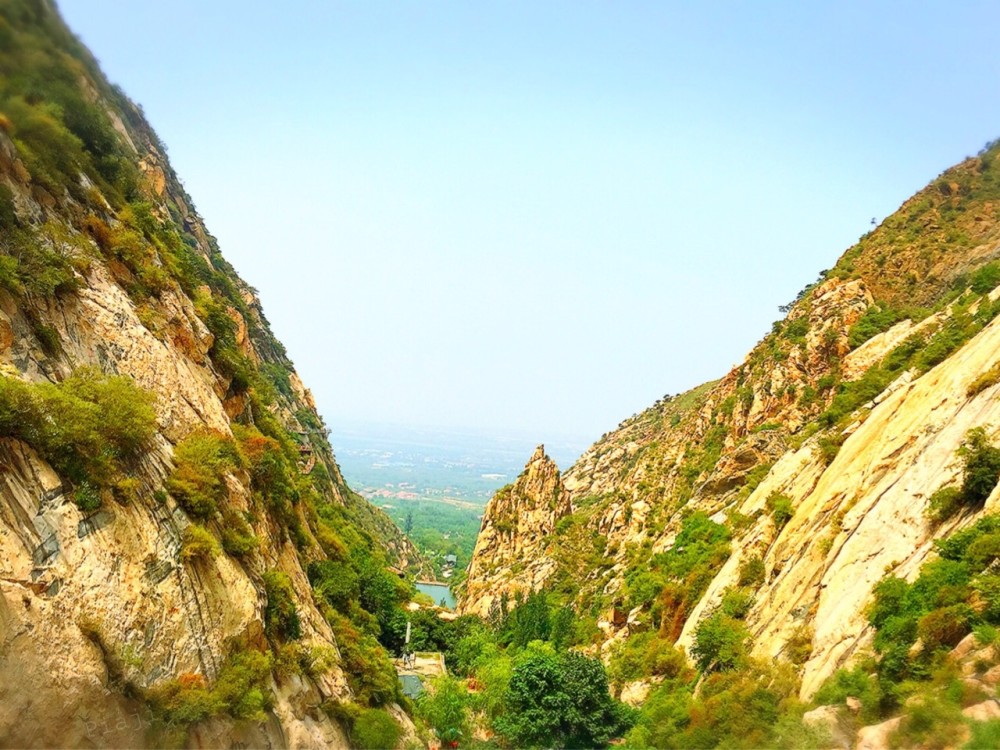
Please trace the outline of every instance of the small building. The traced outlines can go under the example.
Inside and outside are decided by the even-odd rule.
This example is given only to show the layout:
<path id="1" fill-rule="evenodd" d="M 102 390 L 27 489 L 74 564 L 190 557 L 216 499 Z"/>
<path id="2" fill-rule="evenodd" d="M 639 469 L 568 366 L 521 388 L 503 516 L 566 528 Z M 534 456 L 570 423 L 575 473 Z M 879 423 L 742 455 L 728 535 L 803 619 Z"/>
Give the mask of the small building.
<path id="1" fill-rule="evenodd" d="M 446 566 L 454 567 L 457 563 L 457 556 L 453 554 L 449 554 L 445 556 L 444 562 Z"/>

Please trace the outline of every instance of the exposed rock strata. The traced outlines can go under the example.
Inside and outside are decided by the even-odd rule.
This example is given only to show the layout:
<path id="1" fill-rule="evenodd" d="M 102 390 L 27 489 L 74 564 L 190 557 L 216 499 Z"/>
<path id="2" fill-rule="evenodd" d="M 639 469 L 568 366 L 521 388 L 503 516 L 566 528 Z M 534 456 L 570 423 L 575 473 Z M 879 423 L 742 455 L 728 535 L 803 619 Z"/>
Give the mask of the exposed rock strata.
<path id="1" fill-rule="evenodd" d="M 875 584 L 890 572 L 911 579 L 933 554 L 933 540 L 975 521 L 979 513 L 969 511 L 934 529 L 924 514 L 935 490 L 960 480 L 961 467 L 956 452 L 971 427 L 984 427 L 993 439 L 1000 439 L 1000 384 L 971 385 L 1000 362 L 1000 322 L 995 321 L 924 370 L 900 370 L 890 383 L 851 413 L 820 420 L 839 392 L 839 384 L 861 379 L 905 341 L 923 347 L 956 316 L 974 316 L 983 287 L 962 297 L 972 272 L 1000 256 L 1000 209 L 981 176 L 1000 159 L 995 148 L 957 166 L 905 204 L 787 307 L 787 316 L 723 379 L 662 400 L 601 437 L 563 476 L 575 518 L 603 541 L 597 559 L 578 571 L 577 606 L 615 613 L 627 592 L 626 574 L 672 548 L 686 513 L 701 511 L 732 531 L 731 554 L 685 621 L 678 644 L 690 650 L 699 621 L 719 606 L 726 590 L 738 583 L 742 563 L 760 555 L 766 572 L 747 617 L 755 655 L 789 661 L 793 642 L 802 679 L 801 696 L 812 697 L 825 678 L 872 643 L 865 613 Z M 545 587 L 546 576 L 484 567 L 479 559 L 488 546 L 480 545 L 470 567 L 469 590 L 489 584 L 495 591 Z M 552 539 L 507 540 L 536 571 L 551 573 L 555 565 Z M 603 636 L 602 655 L 638 631 L 629 618 L 602 615 L 597 624 Z M 891 310 L 899 321 L 855 347 L 854 328 L 866 315 Z M 786 497 L 795 512 L 788 524 L 777 529 L 766 502 L 775 492 Z M 1000 491 L 994 491 L 982 512 L 997 511 Z"/>
<path id="2" fill-rule="evenodd" d="M 160 279 L 156 292 L 138 296 L 130 286 L 133 273 L 84 230 L 84 219 L 98 221 L 107 233 L 123 228 L 117 214 L 92 180 L 80 172 L 77 185 L 56 195 L 34 182 L 4 119 L 0 132 L 0 188 L 31 241 L 72 262 L 74 289 L 64 294 L 16 296 L 10 289 L 0 290 L 0 376 L 34 382 L 59 382 L 82 365 L 128 376 L 154 397 L 157 431 L 147 452 L 127 470 L 136 490 L 127 502 L 106 499 L 98 511 L 83 514 L 54 470 L 27 443 L 0 438 L 0 746 L 140 747 L 151 741 L 149 711 L 137 694 L 185 674 L 213 681 L 234 638 L 265 651 L 263 571 L 277 570 L 289 577 L 302 631 L 301 644 L 338 653 L 336 639 L 314 602 L 303 564 L 321 555 L 304 502 L 290 509 L 299 527 L 299 550 L 274 516 L 254 505 L 248 469 L 226 475 L 226 509 L 245 517 L 260 546 L 239 559 L 223 554 L 206 559 L 181 559 L 181 539 L 191 519 L 162 488 L 173 465 L 173 445 L 194 431 L 208 428 L 229 436 L 234 419 L 253 424 L 245 383 L 240 389 L 217 362 L 214 338 L 197 307 L 215 294 L 207 285 L 189 294 L 166 267 L 163 250 L 149 237 L 140 238 L 147 268 Z M 255 295 L 222 258 L 138 108 L 107 84 L 85 49 L 67 48 L 87 97 L 106 113 L 138 168 L 140 201 L 205 263 L 205 273 L 221 275 L 232 292 L 221 308 L 233 324 L 234 349 L 252 365 L 266 366 L 288 380 L 271 401 L 270 417 L 308 443 L 314 472 L 329 478 L 314 484 L 321 503 L 338 506 L 401 567 L 419 564 L 419 555 L 385 515 L 351 492 L 342 479 L 313 400 L 270 330 Z M 347 747 L 343 730 L 321 707 L 353 696 L 337 659 L 322 674 L 272 676 L 273 707 L 262 725 L 219 718 L 194 726 L 187 740 L 194 746 Z M 71 39 L 53 7 L 43 1 L 25 33 L 50 34 L 54 44 Z"/>
<path id="3" fill-rule="evenodd" d="M 514 483 L 498 490 L 486 507 L 469 574 L 468 582 L 459 604 L 460 611 L 485 617 L 506 597 L 512 603 L 517 595 L 537 590 L 550 575 L 555 566 L 553 561 L 536 554 L 553 532 L 558 521 L 572 512 L 568 494 L 557 466 L 544 452 L 544 446 L 538 446 L 522 473 Z"/>

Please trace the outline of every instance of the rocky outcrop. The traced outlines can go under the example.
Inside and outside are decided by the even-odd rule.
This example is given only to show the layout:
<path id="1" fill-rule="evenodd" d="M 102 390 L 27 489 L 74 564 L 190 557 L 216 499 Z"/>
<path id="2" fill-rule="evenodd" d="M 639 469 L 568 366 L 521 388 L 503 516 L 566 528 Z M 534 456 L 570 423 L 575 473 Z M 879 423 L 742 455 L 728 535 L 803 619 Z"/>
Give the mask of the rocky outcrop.
<path id="1" fill-rule="evenodd" d="M 191 746 L 348 747 L 344 732 L 323 707 L 353 697 L 330 625 L 317 608 L 304 567 L 344 543 L 320 532 L 318 509 L 332 510 L 341 528 L 377 547 L 399 567 L 421 566 L 418 553 L 380 510 L 369 505 L 345 485 L 311 396 L 269 328 L 255 295 L 222 257 L 139 110 L 103 78 L 96 63 L 66 29 L 48 2 L 4 25 L 6 42 L 36 36 L 75 72 L 94 128 L 106 117 L 117 135 L 101 133 L 134 181 L 127 184 L 128 200 L 78 155 L 59 154 L 61 143 L 80 149 L 79 141 L 53 139 L 42 156 L 72 164 L 64 175 L 41 171 L 16 138 L 17 118 L 0 117 L 0 250 L 5 276 L 0 288 L 0 377 L 34 383 L 60 383 L 81 366 L 128 377 L 153 398 L 156 434 L 124 470 L 122 496 L 106 491 L 98 509 L 84 511 L 73 501 L 72 486 L 27 442 L 0 436 L 0 747 L 138 747 L 157 742 L 146 697 L 160 685 L 180 678 L 212 685 L 234 644 L 269 654 L 280 645 L 265 634 L 265 572 L 278 572 L 289 582 L 304 651 L 333 655 L 315 669 L 274 671 L 266 721 L 248 722 L 220 716 L 192 725 L 186 739 Z M 218 538 L 236 518 L 255 542 L 238 554 L 182 555 L 183 538 L 193 521 L 166 489 L 177 443 L 198 430 L 228 436 L 257 429 L 294 454 L 293 435 L 309 456 L 311 472 L 289 489 L 284 511 L 261 499 L 253 462 L 224 474 L 224 513 L 200 521 Z M 11 279 L 12 257 L 35 273 L 26 283 Z M 52 272 L 63 280 L 51 289 L 37 289 Z"/>
<path id="2" fill-rule="evenodd" d="M 487 617 L 505 596 L 512 604 L 516 596 L 540 589 L 555 567 L 555 562 L 537 553 L 544 548 L 558 521 L 572 512 L 569 496 L 556 465 L 540 445 L 514 483 L 497 491 L 485 509 L 481 528 L 458 608 L 463 613 Z"/>
<path id="3" fill-rule="evenodd" d="M 853 427 L 833 461 L 825 467 L 814 440 L 785 455 L 745 502 L 734 509 L 759 520 L 734 546 L 736 551 L 722 569 L 687 623 L 679 643 L 689 648 L 700 617 L 717 606 L 725 589 L 736 584 L 744 557 L 763 551 L 767 574 L 747 622 L 755 633 L 754 650 L 762 656 L 777 658 L 800 627 L 812 628 L 811 654 L 803 667 L 802 696 L 810 697 L 826 677 L 870 641 L 865 612 L 874 585 L 889 572 L 912 578 L 933 552 L 932 539 L 955 530 L 954 522 L 935 529 L 925 516 L 928 498 L 940 487 L 957 482 L 960 466 L 955 455 L 970 427 L 1000 424 L 999 385 L 969 397 L 969 384 L 1000 361 L 1000 320 L 995 321 L 950 358 L 918 379 L 903 378 Z M 771 518 L 764 513 L 766 498 L 776 491 L 793 500 L 794 516 L 776 536 Z M 957 523 L 971 524 L 977 516 L 970 513 Z"/>
<path id="4" fill-rule="evenodd" d="M 826 678 L 872 644 L 865 613 L 875 584 L 889 573 L 911 579 L 934 553 L 934 540 L 997 510 L 998 490 L 980 511 L 969 510 L 936 527 L 925 516 L 933 492 L 960 479 L 959 448 L 971 428 L 984 427 L 991 439 L 999 439 L 1000 323 L 995 317 L 996 274 L 975 275 L 983 265 L 1000 257 L 1000 220 L 991 180 L 1000 152 L 995 146 L 953 168 L 866 236 L 784 310 L 787 314 L 741 363 L 720 380 L 659 401 L 603 436 L 567 471 L 564 480 L 574 511 L 572 519 L 606 541 L 600 556 L 587 558 L 573 578 L 579 582 L 575 603 L 581 611 L 615 612 L 629 594 L 626 575 L 673 548 L 686 515 L 698 510 L 731 531 L 731 553 L 695 606 L 684 610 L 678 645 L 690 651 L 699 622 L 719 607 L 726 592 L 741 584 L 741 569 L 757 557 L 765 570 L 746 617 L 755 656 L 791 662 L 800 670 L 802 698 L 811 698 Z M 646 611 L 599 619 L 603 655 L 638 631 L 628 621 L 654 616 L 661 605 L 646 605 Z M 519 550 L 532 571 L 552 571 L 555 544 L 543 538 Z M 769 501 L 777 497 L 791 518 L 777 520 Z"/>

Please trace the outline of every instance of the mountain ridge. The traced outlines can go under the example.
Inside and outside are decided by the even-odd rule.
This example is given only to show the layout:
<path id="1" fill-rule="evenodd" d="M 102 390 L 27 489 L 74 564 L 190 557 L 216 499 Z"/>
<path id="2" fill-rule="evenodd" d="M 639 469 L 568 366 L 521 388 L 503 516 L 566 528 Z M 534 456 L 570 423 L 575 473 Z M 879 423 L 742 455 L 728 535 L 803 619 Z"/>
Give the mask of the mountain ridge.
<path id="1" fill-rule="evenodd" d="M 389 644 L 398 600 L 412 595 L 412 587 L 397 575 L 427 569 L 419 554 L 388 518 L 345 484 L 314 402 L 270 328 L 255 292 L 225 260 L 171 166 L 163 146 L 137 106 L 105 79 L 95 59 L 66 27 L 49 0 L 4 0 L 0 10 L 0 255 L 0 641 L 0 744 L 8 746 L 136 746 L 190 743 L 348 747 L 352 710 L 390 716 L 412 736 L 413 724 L 399 707 L 394 671 L 376 634 Z M 323 584 L 333 577 L 355 583 L 335 598 Z M 381 610 L 373 615 L 374 607 L 369 590 L 381 587 Z"/>
<path id="2" fill-rule="evenodd" d="M 969 428 L 999 424 L 993 405 L 994 342 L 1000 237 L 996 143 L 989 143 L 980 154 L 945 171 L 856 244 L 783 310 L 787 315 L 723 378 L 658 402 L 599 439 L 563 475 L 574 511 L 565 523 L 586 528 L 590 555 L 572 605 L 597 617 L 599 651 L 608 662 L 628 640 L 652 628 L 693 656 L 698 627 L 739 584 L 748 564 L 762 569 L 744 618 L 751 632 L 754 655 L 787 660 L 790 648 L 806 654 L 795 667 L 803 676 L 802 697 L 809 700 L 832 673 L 872 644 L 865 613 L 872 591 L 888 569 L 913 577 L 934 550 L 931 541 L 955 530 L 954 521 L 937 526 L 924 516 L 931 495 L 960 472 L 957 456 Z M 727 550 L 704 580 L 684 582 L 661 572 L 661 560 L 677 553 L 675 541 L 693 528 L 692 516 L 725 529 Z M 562 590 L 556 534 L 522 553 L 550 572 L 546 581 L 529 581 L 508 569 L 508 589 L 493 576 L 498 591 Z M 922 419 L 925 431 L 947 435 L 936 442 L 914 436 L 890 450 L 882 435 L 914 428 Z M 936 473 L 909 471 L 891 452 L 934 465 Z M 901 518 L 906 530 L 894 543 L 880 542 Z M 983 510 L 961 518 L 963 528 L 978 519 Z M 810 550 L 804 557 L 791 552 L 795 542 Z M 858 575 L 857 554 L 871 563 Z M 878 491 L 877 475 L 889 483 Z"/>

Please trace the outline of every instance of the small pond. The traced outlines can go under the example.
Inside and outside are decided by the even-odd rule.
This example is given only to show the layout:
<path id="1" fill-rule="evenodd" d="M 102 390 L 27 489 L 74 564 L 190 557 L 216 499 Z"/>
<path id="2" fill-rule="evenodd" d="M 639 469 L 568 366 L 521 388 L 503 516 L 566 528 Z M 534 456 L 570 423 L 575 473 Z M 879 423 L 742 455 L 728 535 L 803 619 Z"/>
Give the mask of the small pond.
<path id="1" fill-rule="evenodd" d="M 435 604 L 442 604 L 449 609 L 454 609 L 456 604 L 455 598 L 447 585 L 417 582 L 416 585 L 417 590 L 430 596 L 433 600 Z"/>

